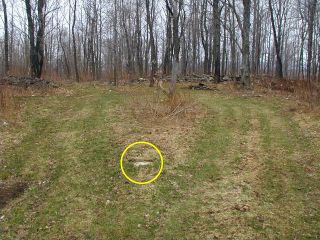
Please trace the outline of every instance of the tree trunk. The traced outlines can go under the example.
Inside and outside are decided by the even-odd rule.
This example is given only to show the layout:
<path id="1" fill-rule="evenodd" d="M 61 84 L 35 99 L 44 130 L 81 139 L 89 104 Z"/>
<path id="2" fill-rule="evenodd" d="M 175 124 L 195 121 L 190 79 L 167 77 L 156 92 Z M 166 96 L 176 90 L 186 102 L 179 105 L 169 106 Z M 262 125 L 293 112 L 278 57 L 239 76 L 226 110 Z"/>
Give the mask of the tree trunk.
<path id="1" fill-rule="evenodd" d="M 136 28 L 135 33 L 136 55 L 136 59 L 138 72 L 140 76 L 140 78 L 143 74 L 143 66 L 142 49 L 141 24 L 141 4 L 140 0 L 137 0 L 136 3 Z"/>
<path id="2" fill-rule="evenodd" d="M 213 53 L 215 80 L 218 82 L 220 82 L 221 72 L 220 65 L 221 67 L 221 59 L 220 52 L 221 42 L 220 44 L 221 38 L 221 23 L 220 25 L 221 20 L 220 18 L 221 16 L 219 6 L 219 0 L 213 0 L 213 24 L 214 30 L 213 35 L 214 33 L 213 46 Z"/>
<path id="3" fill-rule="evenodd" d="M 197 49 L 198 43 L 197 45 L 198 37 L 197 31 L 199 27 L 198 24 L 198 9 L 197 0 L 192 0 L 192 38 L 192 72 L 194 72 L 196 71 L 197 63 Z"/>
<path id="4" fill-rule="evenodd" d="M 210 68 L 209 43 L 209 32 L 207 24 L 207 14 L 208 4 L 208 0 L 204 0 L 202 4 L 201 9 L 202 12 L 200 20 L 201 34 L 201 40 L 204 52 L 204 59 L 203 66 L 204 74 L 210 74 Z"/>
<path id="5" fill-rule="evenodd" d="M 279 30 L 278 33 L 277 33 L 275 25 L 274 13 L 273 11 L 272 2 L 273 1 L 269 0 L 269 8 L 271 17 L 271 21 L 273 33 L 274 39 L 274 43 L 276 51 L 276 74 L 279 79 L 283 79 L 283 68 L 281 52 L 281 33 Z"/>
<path id="6" fill-rule="evenodd" d="M 35 37 L 35 25 L 32 13 L 32 8 L 29 0 L 25 0 L 26 8 L 28 23 L 28 29 L 30 45 L 30 56 L 31 72 L 31 76 L 40 78 L 42 74 L 43 65 L 44 59 L 44 43 L 45 23 L 45 15 L 44 11 L 46 3 L 46 0 L 38 0 L 37 5 L 37 25 L 36 40 Z"/>
<path id="7" fill-rule="evenodd" d="M 117 75 L 118 71 L 117 67 L 118 63 L 118 58 L 117 54 L 118 54 L 117 48 L 118 42 L 118 34 L 117 29 L 118 13 L 117 0 L 114 0 L 114 11 L 113 28 L 113 83 L 116 87 L 117 83 L 118 76 Z"/>
<path id="8" fill-rule="evenodd" d="M 173 39 L 173 68 L 171 81 L 169 89 L 169 93 L 170 97 L 174 97 L 176 90 L 176 85 L 177 79 L 179 72 L 179 63 L 180 45 L 179 26 L 179 22 L 181 14 L 183 2 L 183 0 L 166 0 L 166 5 L 168 10 L 172 17 L 173 35 L 172 33 Z"/>
<path id="9" fill-rule="evenodd" d="M 151 5 L 150 7 L 150 0 L 146 0 L 147 21 L 147 23 L 149 27 L 150 40 L 151 54 L 151 70 L 150 87 L 153 87 L 154 85 L 154 80 L 158 67 L 158 59 L 156 46 L 154 37 L 154 33 L 153 29 L 154 25 L 154 19 L 153 21 L 154 15 L 152 12 L 154 12 L 154 1 L 152 0 Z"/>
<path id="10" fill-rule="evenodd" d="M 168 74 L 172 71 L 172 18 L 168 10 L 167 13 L 167 17 L 166 36 L 166 42 L 164 59 L 163 68 L 163 74 L 167 75 Z"/>
<path id="11" fill-rule="evenodd" d="M 8 25 L 7 8 L 5 0 L 2 0 L 2 3 L 4 15 L 4 28 L 5 32 L 4 41 L 4 45 L 5 51 L 4 58 L 5 74 L 7 75 L 9 71 L 9 40 Z"/>
<path id="12" fill-rule="evenodd" d="M 75 69 L 76 81 L 79 82 L 80 82 L 79 71 L 78 71 L 77 54 L 77 48 L 76 44 L 75 29 L 76 18 L 77 6 L 77 0 L 75 0 L 74 3 L 73 15 L 72 32 L 73 50 L 74 65 Z"/>
<path id="13" fill-rule="evenodd" d="M 129 21 L 128 27 L 127 24 L 127 17 L 130 19 L 130 16 L 126 16 L 127 15 L 125 11 L 123 11 L 122 16 L 122 27 L 124 32 L 127 57 L 127 71 L 130 82 L 132 82 L 132 77 L 134 74 L 134 70 L 133 55 L 134 55 L 132 52 L 133 48 L 131 39 L 132 39 L 131 33 L 130 28 L 131 30 L 131 22 Z M 122 1 L 122 8 L 124 8 L 124 4 L 123 0 Z"/>
<path id="14" fill-rule="evenodd" d="M 251 87 L 250 72 L 250 63 L 249 59 L 250 55 L 250 15 L 251 0 L 243 0 L 243 4 L 244 10 L 243 15 L 243 19 L 242 40 L 242 74 L 241 78 L 243 84 L 246 89 L 250 89 Z"/>
<path id="15" fill-rule="evenodd" d="M 223 77 L 226 73 L 226 69 L 228 65 L 227 64 L 227 51 L 226 46 L 227 48 L 227 42 L 226 27 L 224 27 L 223 32 L 223 38 L 222 55 L 222 64 L 221 69 Z M 225 8 L 224 15 L 224 21 L 226 24 L 227 20 L 227 11 Z"/>
<path id="16" fill-rule="evenodd" d="M 230 19 L 231 25 L 230 35 L 231 47 L 231 76 L 234 77 L 236 76 L 237 72 L 237 68 L 236 57 L 237 59 L 236 43 L 237 39 L 236 38 L 235 27 L 236 29 L 235 18 L 235 14 L 232 14 L 232 18 Z M 235 4 L 235 0 L 233 0 L 233 7 Z"/>
<path id="17" fill-rule="evenodd" d="M 308 48 L 307 53 L 308 51 L 307 68 L 307 77 L 309 84 L 310 90 L 311 88 L 311 65 L 313 54 L 312 50 L 313 46 L 313 41 L 314 25 L 315 15 L 317 4 L 317 0 L 313 0 L 309 2 L 308 11 L 309 9 L 308 28 Z"/>
<path id="18" fill-rule="evenodd" d="M 63 35 L 62 31 L 60 31 L 59 40 L 62 50 L 64 60 L 66 69 L 67 71 L 67 78 L 71 77 L 70 76 L 70 68 L 68 59 L 66 51 L 64 44 L 62 40 L 62 33 Z"/>

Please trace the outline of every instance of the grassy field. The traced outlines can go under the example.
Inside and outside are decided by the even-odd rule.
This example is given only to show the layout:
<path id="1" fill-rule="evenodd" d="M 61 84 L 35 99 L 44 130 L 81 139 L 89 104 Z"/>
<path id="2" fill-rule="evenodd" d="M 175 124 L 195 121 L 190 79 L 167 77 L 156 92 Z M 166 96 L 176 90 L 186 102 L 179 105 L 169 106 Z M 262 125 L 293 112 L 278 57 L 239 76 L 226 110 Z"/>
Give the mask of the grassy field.
<path id="1" fill-rule="evenodd" d="M 0 239 L 178 239 L 320 239 L 320 115 L 301 111 L 295 102 L 275 97 L 255 97 L 225 94 L 221 92 L 190 91 L 184 90 L 183 101 L 176 103 L 167 103 L 164 99 L 159 100 L 153 90 L 142 86 L 108 89 L 105 85 L 69 85 L 66 92 L 44 96 L 23 97 L 18 100 L 24 106 L 18 123 L 0 127 L 1 148 L 0 153 L 0 180 L 8 184 L 15 181 L 25 182 L 28 186 L 20 196 L 13 199 L 0 209 Z M 143 186 L 131 184 L 122 176 L 119 164 L 120 155 L 127 145 L 138 140 L 151 141 L 162 150 L 165 160 L 164 172 L 155 183 Z M 140 170 L 130 166 L 132 174 L 138 176 Z"/>

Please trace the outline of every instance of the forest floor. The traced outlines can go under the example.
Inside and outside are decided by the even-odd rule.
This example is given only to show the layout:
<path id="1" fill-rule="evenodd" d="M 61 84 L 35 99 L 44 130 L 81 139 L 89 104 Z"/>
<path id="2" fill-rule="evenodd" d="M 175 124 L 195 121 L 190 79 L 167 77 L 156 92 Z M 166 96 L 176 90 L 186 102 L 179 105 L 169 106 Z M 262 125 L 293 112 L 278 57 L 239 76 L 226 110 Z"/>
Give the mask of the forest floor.
<path id="1" fill-rule="evenodd" d="M 302 108 L 295 101 L 273 96 L 255 96 L 248 94 L 233 94 L 222 91 L 202 91 L 180 90 L 182 94 L 176 103 L 169 103 L 148 87 L 138 86 L 109 89 L 104 85 L 83 84 L 66 86 L 66 91 L 44 96 L 19 97 L 21 112 L 15 123 L 0 124 L 0 183 L 8 188 L 18 185 L 12 199 L 0 205 L 0 239 L 206 239 L 320 239 L 320 115 Z M 164 155 L 165 165 L 163 173 L 155 183 L 142 186 L 129 183 L 121 173 L 119 163 L 120 155 L 127 145 L 138 140 L 150 141 L 159 147 Z"/>

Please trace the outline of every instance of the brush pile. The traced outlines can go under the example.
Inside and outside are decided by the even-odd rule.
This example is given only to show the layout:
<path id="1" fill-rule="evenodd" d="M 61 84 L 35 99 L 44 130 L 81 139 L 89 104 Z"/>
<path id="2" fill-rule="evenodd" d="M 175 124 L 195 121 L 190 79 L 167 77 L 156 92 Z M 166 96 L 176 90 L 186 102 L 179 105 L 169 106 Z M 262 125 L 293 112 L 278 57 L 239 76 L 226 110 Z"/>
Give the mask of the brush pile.
<path id="1" fill-rule="evenodd" d="M 59 85 L 51 81 L 42 79 L 41 78 L 37 78 L 26 76 L 20 77 L 12 76 L 8 76 L 1 79 L 0 80 L 0 86 L 2 85 L 6 85 L 18 87 L 28 88 L 32 87 L 39 88 L 57 88 L 60 86 Z"/>
<path id="2" fill-rule="evenodd" d="M 202 83 L 199 83 L 199 84 L 195 86 L 193 85 L 189 86 L 188 88 L 191 90 L 207 90 L 211 91 L 209 90 L 213 91 L 218 89 L 215 87 L 210 87 Z"/>

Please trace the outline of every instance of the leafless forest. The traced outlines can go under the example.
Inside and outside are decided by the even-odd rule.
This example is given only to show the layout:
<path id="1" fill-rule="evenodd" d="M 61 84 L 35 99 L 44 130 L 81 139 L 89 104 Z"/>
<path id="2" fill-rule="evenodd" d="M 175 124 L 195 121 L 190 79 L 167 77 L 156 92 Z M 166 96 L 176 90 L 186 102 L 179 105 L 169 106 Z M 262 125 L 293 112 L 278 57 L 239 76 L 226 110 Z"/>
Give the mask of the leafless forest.
<path id="1" fill-rule="evenodd" d="M 311 89 L 317 89 L 320 77 L 320 10 L 317 0 L 245 0 L 241 1 L 233 0 L 124 0 L 104 1 L 100 0 L 66 1 L 39 0 L 35 1 L 2 0 L 1 25 L 1 74 L 28 74 L 39 77 L 70 79 L 77 81 L 86 81 L 101 80 L 116 84 L 120 81 L 132 81 L 143 77 L 150 80 L 150 85 L 154 85 L 154 79 L 172 74 L 172 89 L 178 77 L 193 74 L 204 74 L 212 76 L 216 82 L 241 76 L 241 82 L 249 89 L 251 85 L 250 76 L 273 76 L 277 79 L 304 80 Z"/>

